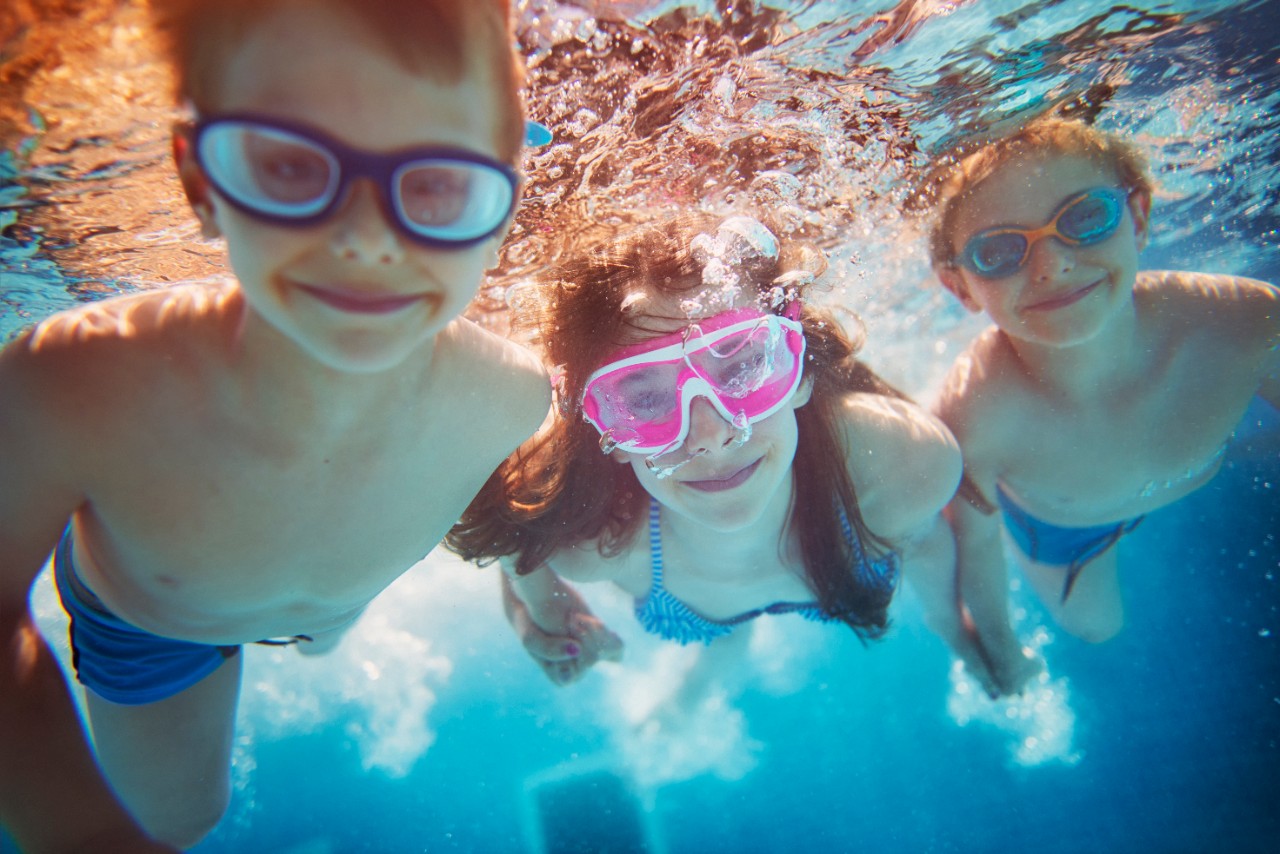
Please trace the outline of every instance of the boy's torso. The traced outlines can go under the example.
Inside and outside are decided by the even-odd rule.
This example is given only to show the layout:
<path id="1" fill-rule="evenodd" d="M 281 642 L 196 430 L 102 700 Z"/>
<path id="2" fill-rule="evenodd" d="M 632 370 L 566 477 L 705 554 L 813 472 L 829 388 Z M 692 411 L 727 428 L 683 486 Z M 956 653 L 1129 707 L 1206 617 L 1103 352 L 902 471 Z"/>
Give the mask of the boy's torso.
<path id="1" fill-rule="evenodd" d="M 512 424 L 494 423 L 494 399 L 538 380 L 535 370 L 511 371 L 495 357 L 501 346 L 471 333 L 443 332 L 425 370 L 417 369 L 386 391 L 356 396 L 366 406 L 335 427 L 333 420 L 308 429 L 325 400 L 313 396 L 297 407 L 285 388 L 274 400 L 243 383 L 246 359 L 222 346 L 226 324 L 215 312 L 165 328 L 143 329 L 124 346 L 108 342 L 85 358 L 86 365 L 50 396 L 61 423 L 53 446 L 83 482 L 85 501 L 75 516 L 78 565 L 86 584 L 120 617 L 157 634 L 215 644 L 322 631 L 347 623 L 370 599 L 437 544 L 493 469 L 518 440 Z"/>
<path id="2" fill-rule="evenodd" d="M 1186 300 L 1182 306 L 1162 306 L 1160 312 L 1139 311 L 1153 345 L 1140 379 L 1099 393 L 1067 399 L 1030 377 L 1015 363 L 1009 346 L 978 347 L 986 364 L 971 392 L 983 398 L 981 406 L 965 408 L 977 417 L 963 430 L 980 445 L 989 468 L 1017 503 L 1041 519 L 1065 526 L 1090 526 L 1136 517 L 1179 499 L 1205 484 L 1219 469 L 1227 441 L 1258 387 L 1259 372 L 1244 366 L 1251 357 L 1246 346 L 1234 347 L 1229 328 L 1215 328 L 1213 314 Z M 1201 312 L 1193 317 L 1177 316 L 1182 309 Z"/>

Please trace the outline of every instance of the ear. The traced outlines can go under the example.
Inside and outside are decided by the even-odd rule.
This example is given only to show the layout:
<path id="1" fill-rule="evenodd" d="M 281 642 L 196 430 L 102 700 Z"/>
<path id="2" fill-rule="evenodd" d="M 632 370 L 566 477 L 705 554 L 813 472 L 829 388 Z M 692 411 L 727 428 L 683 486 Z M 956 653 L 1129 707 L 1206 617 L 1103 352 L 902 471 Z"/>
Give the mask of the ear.
<path id="1" fill-rule="evenodd" d="M 1150 214 L 1152 200 L 1150 192 L 1146 190 L 1135 190 L 1130 195 L 1128 201 L 1129 210 L 1135 226 L 1135 237 L 1139 250 L 1145 249 L 1149 238 Z"/>
<path id="2" fill-rule="evenodd" d="M 790 402 L 792 410 L 797 409 L 807 404 L 811 398 L 813 389 L 813 378 L 805 376 L 792 398 Z"/>
<path id="3" fill-rule="evenodd" d="M 194 213 L 201 224 L 204 238 L 215 238 L 222 235 L 214 216 L 214 208 L 210 198 L 210 186 L 192 151 L 189 123 L 175 123 L 172 138 L 172 151 L 181 185 Z"/>
<path id="4" fill-rule="evenodd" d="M 955 296 L 968 311 L 975 313 L 982 312 L 982 307 L 971 295 L 960 269 L 955 264 L 939 264 L 933 268 L 943 286 Z"/>

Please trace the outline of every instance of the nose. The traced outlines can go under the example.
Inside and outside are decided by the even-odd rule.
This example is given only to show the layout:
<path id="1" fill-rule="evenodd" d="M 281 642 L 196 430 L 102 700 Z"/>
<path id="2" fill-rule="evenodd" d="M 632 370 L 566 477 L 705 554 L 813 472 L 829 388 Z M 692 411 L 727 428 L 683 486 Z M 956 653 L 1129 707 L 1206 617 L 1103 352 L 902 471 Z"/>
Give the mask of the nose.
<path id="1" fill-rule="evenodd" d="M 1074 249 L 1055 237 L 1046 236 L 1029 247 L 1028 268 L 1035 280 L 1048 280 L 1071 270 L 1075 264 Z"/>
<path id="2" fill-rule="evenodd" d="M 737 436 L 737 432 L 731 423 L 725 419 L 715 407 L 701 395 L 692 400 L 689 416 L 690 420 L 689 429 L 685 442 L 686 451 L 691 455 L 709 453 L 729 446 Z"/>
<path id="3" fill-rule="evenodd" d="M 351 189 L 349 196 L 335 216 L 329 243 L 332 253 L 341 260 L 373 265 L 391 265 L 403 260 L 404 250 L 395 228 L 388 220 L 380 201 L 378 188 L 369 180 L 359 180 Z"/>

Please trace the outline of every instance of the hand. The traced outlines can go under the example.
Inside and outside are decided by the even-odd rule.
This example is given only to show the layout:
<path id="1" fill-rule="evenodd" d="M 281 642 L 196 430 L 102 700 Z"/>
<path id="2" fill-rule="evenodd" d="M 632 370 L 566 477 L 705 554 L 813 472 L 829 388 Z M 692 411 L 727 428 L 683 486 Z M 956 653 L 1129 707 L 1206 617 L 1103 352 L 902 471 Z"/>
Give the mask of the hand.
<path id="1" fill-rule="evenodd" d="M 1028 647 L 1023 647 L 1016 644 L 998 651 L 987 647 L 975 639 L 973 650 L 976 654 L 961 656 L 966 670 L 980 683 L 990 699 L 994 700 L 1022 694 L 1029 683 L 1035 680 L 1044 669 L 1044 661 Z"/>
<path id="2" fill-rule="evenodd" d="M 1045 668 L 1044 661 L 1029 647 L 1017 646 L 1007 654 L 993 662 L 992 677 L 999 696 L 1010 696 L 1022 694 L 1030 683 L 1034 681 Z"/>
<path id="3" fill-rule="evenodd" d="M 623 644 L 620 638 L 595 617 L 576 591 L 564 584 L 556 594 L 564 630 L 559 632 L 547 629 L 534 620 L 527 605 L 515 594 L 509 578 L 503 576 L 504 605 L 508 619 L 531 657 L 553 683 L 565 686 L 582 677 L 598 660 L 618 661 L 622 658 Z"/>

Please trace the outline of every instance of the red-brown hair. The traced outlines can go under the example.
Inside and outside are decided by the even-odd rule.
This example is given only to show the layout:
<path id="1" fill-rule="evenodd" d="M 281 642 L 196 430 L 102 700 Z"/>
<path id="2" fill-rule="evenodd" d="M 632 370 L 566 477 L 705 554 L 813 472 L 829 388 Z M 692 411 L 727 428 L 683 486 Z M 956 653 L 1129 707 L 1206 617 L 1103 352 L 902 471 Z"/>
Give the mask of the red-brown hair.
<path id="1" fill-rule="evenodd" d="M 501 111 L 497 144 L 502 157 L 515 162 L 524 140 L 523 64 L 514 49 L 509 0 L 328 0 L 149 0 L 154 22 L 164 50 L 175 72 L 176 96 L 206 110 L 215 102 L 228 49 L 244 37 L 246 32 L 271 11 L 289 3 L 313 7 L 324 5 L 366 25 L 371 33 L 406 70 L 454 84 L 482 68 L 498 85 L 498 104 Z"/>
<path id="2" fill-rule="evenodd" d="M 1132 144 L 1118 136 L 1099 130 L 1080 120 L 1049 116 L 1033 120 L 1010 134 L 967 151 L 960 151 L 940 160 L 931 171 L 927 193 L 932 202 L 934 215 L 929 242 L 931 262 L 937 267 L 953 263 L 955 250 L 953 243 L 956 224 L 963 204 L 980 184 L 1011 160 L 1047 154 L 1088 158 L 1115 172 L 1116 179 L 1127 189 L 1151 193 L 1151 183 L 1145 158 Z"/>
<path id="3" fill-rule="evenodd" d="M 446 545 L 468 560 L 484 561 L 515 553 L 520 574 L 535 570 L 559 549 L 594 540 L 603 555 L 614 555 L 632 541 L 647 515 L 649 496 L 629 466 L 617 464 L 600 451 L 598 432 L 582 419 L 579 402 L 588 376 L 639 329 L 634 311 L 624 310 L 624 299 L 638 292 L 660 295 L 694 295 L 703 289 L 702 268 L 689 249 L 694 235 L 715 231 L 714 221 L 690 217 L 647 226 L 596 246 L 562 265 L 553 279 L 517 301 L 516 324 L 532 330 L 550 363 L 563 370 L 559 412 L 550 430 L 527 443 L 493 475 L 446 540 Z M 807 345 L 805 377 L 814 386 L 808 403 L 796 410 L 798 445 L 792 468 L 795 487 L 791 521 L 801 546 L 807 578 L 823 610 L 849 624 L 863 639 L 881 636 L 887 625 L 886 610 L 893 592 L 860 585 L 850 571 L 856 557 L 844 535 L 839 513 L 844 512 L 870 559 L 890 548 L 865 528 L 846 464 L 850 450 L 844 446 L 838 418 L 844 396 L 857 391 L 903 397 L 854 357 L 857 348 L 831 315 L 806 305 L 801 314 Z M 792 251 L 785 244 L 778 260 L 751 271 L 765 306 L 779 276 L 798 258 L 814 258 L 817 253 Z"/>

